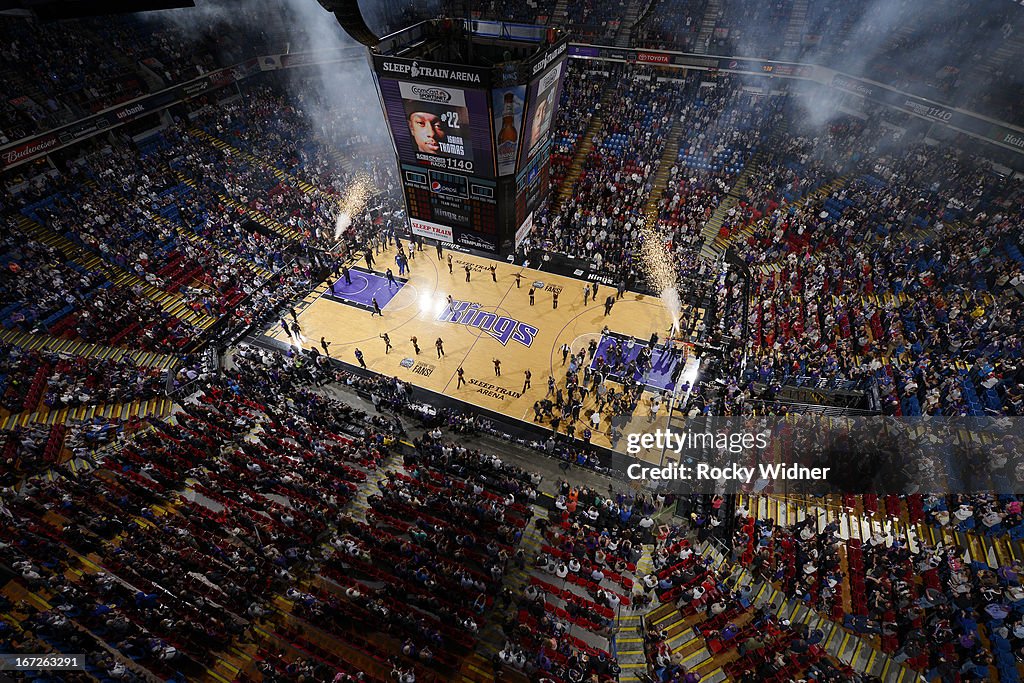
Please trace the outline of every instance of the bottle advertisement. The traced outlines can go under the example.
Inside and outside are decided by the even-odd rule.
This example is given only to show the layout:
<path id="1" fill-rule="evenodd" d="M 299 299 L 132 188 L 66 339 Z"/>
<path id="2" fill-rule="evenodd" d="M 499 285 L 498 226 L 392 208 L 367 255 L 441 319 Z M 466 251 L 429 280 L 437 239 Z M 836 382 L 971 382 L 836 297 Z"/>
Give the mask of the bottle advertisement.
<path id="1" fill-rule="evenodd" d="M 496 138 L 495 146 L 498 176 L 502 176 L 514 173 L 517 159 L 522 128 L 524 102 L 526 91 L 525 84 L 512 87 L 500 88 L 492 91 L 492 103 L 494 114 L 494 127 Z"/>

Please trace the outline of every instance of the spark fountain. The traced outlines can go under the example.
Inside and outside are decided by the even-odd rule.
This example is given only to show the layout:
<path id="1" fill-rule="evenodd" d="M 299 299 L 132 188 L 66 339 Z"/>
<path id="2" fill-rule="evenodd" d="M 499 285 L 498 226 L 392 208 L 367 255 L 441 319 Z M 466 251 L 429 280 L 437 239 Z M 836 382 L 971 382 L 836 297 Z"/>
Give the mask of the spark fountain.
<path id="1" fill-rule="evenodd" d="M 339 203 L 340 210 L 336 219 L 335 228 L 335 239 L 339 239 L 344 232 L 352 224 L 352 217 L 364 209 L 370 194 L 371 180 L 367 174 L 359 173 Z"/>
<path id="2" fill-rule="evenodd" d="M 676 337 L 679 331 L 679 322 L 682 312 L 682 307 L 678 290 L 678 283 L 676 271 L 671 262 L 663 242 L 652 228 L 644 224 L 640 230 L 642 240 L 641 257 L 641 265 L 649 282 L 658 291 L 666 311 L 670 318 L 669 327 L 671 336 Z"/>

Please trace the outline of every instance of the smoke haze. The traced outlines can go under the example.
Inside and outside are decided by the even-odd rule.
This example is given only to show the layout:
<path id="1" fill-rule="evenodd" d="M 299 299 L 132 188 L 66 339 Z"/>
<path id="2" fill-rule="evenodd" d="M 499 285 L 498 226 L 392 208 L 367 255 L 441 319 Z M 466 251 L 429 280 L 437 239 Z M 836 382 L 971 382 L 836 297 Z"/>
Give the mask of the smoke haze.
<path id="1" fill-rule="evenodd" d="M 389 138 L 375 89 L 365 49 L 345 33 L 334 16 L 314 0 L 197 0 L 195 7 L 142 14 L 148 22 L 172 24 L 192 36 L 205 34 L 241 36 L 237 44 L 222 45 L 222 59 L 234 62 L 253 56 L 255 45 L 245 43 L 248 39 L 258 44 L 260 54 L 311 52 L 332 53 L 345 48 L 355 48 L 360 58 L 353 61 L 323 63 L 283 70 L 281 76 L 293 99 L 311 122 L 313 132 L 326 138 L 341 141 L 362 135 L 371 145 L 390 146 Z"/>

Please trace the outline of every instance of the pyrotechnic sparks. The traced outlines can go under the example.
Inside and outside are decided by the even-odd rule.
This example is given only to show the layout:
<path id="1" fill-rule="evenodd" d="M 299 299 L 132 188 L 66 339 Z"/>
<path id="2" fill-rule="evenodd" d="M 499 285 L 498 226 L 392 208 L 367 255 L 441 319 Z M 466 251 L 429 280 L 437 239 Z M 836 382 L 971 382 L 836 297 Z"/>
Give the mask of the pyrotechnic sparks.
<path id="1" fill-rule="evenodd" d="M 370 176 L 361 172 L 347 189 L 339 204 L 339 211 L 335 226 L 335 239 L 340 238 L 343 232 L 351 225 L 352 217 L 360 213 L 365 207 L 370 194 L 372 184 Z"/>
<path id="2" fill-rule="evenodd" d="M 678 281 L 676 271 L 672 264 L 662 239 L 645 221 L 640 227 L 641 245 L 640 264 L 648 281 L 656 291 L 659 291 L 666 310 L 670 317 L 671 334 L 675 337 L 679 328 L 679 322 L 682 311 L 678 290 Z"/>
<path id="3" fill-rule="evenodd" d="M 351 217 L 346 211 L 341 211 L 337 217 L 335 227 L 335 239 L 340 239 L 342 234 L 351 224 Z"/>

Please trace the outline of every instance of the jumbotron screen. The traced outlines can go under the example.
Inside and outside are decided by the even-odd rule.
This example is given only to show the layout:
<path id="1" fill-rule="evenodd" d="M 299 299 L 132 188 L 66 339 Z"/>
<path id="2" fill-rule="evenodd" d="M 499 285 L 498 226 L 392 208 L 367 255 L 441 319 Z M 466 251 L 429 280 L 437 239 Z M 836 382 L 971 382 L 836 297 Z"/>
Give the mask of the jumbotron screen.
<path id="1" fill-rule="evenodd" d="M 494 178 L 492 146 L 490 140 L 490 116 L 486 92 L 416 82 L 395 80 L 381 80 L 381 90 L 399 157 L 403 162 L 439 170 Z"/>
<path id="2" fill-rule="evenodd" d="M 497 251 L 495 166 L 491 113 L 487 90 L 459 87 L 463 83 L 486 87 L 486 76 L 469 67 L 449 69 L 396 58 L 378 58 L 377 66 L 380 91 L 400 164 L 411 229 L 415 234 L 486 251 Z M 383 77 L 395 73 L 397 78 Z"/>
<path id="3" fill-rule="evenodd" d="M 561 93 L 565 67 L 564 60 L 555 64 L 529 87 L 529 110 L 525 127 L 526 131 L 523 156 L 520 162 L 520 170 L 525 169 L 550 138 L 550 132 Z"/>

